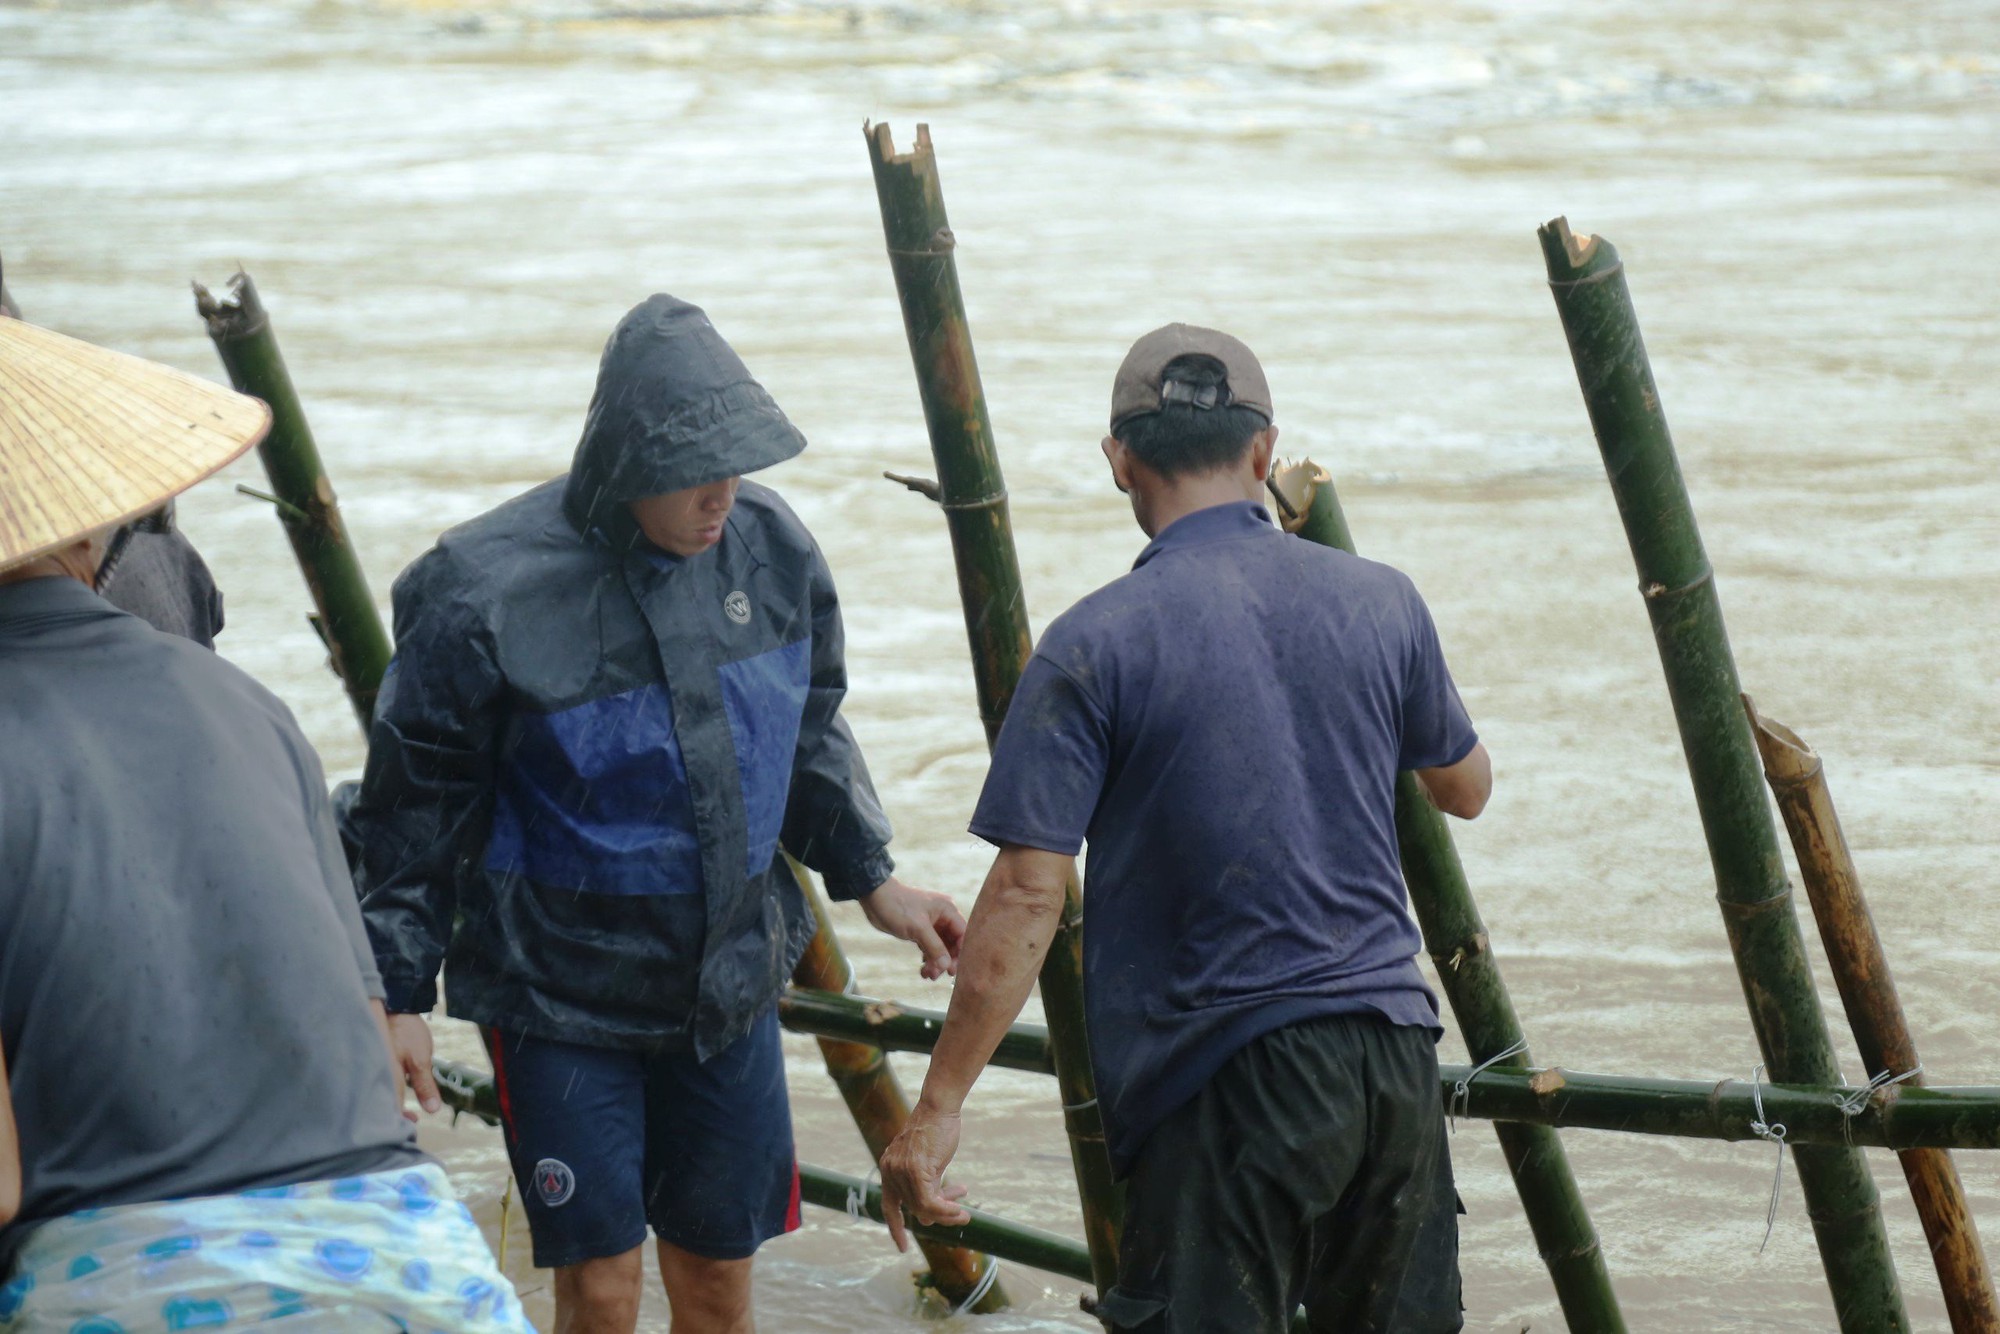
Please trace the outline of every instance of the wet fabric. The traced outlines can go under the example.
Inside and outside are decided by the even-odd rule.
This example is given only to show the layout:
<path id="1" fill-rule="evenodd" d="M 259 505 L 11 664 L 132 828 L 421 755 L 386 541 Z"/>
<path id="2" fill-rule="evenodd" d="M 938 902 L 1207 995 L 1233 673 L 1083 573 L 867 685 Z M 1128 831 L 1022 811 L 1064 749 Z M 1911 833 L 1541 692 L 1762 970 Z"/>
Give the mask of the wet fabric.
<path id="1" fill-rule="evenodd" d="M 537 1268 L 553 1268 L 626 1252 L 643 1243 L 649 1225 L 659 1238 L 692 1253 L 716 1259 L 745 1259 L 768 1240 L 800 1227 L 799 1181 L 777 1017 L 773 1008 L 725 1050 L 702 1062 L 686 1051 L 643 1053 L 571 1044 L 484 1029 L 510 1157 L 531 1230 Z"/>
<path id="2" fill-rule="evenodd" d="M 1434 1044 L 1426 1030 L 1357 1014 L 1311 1020 L 1267 1033 L 1233 1055 L 1200 1092 L 1161 1122 L 1139 1153 L 1127 1189 L 1117 1284 L 1099 1305 L 1108 1329 L 1123 1334 L 1283 1334 L 1303 1300 L 1312 1330 L 1336 1334 L 1442 1334 L 1462 1328 L 1457 1261 L 1457 1197 L 1452 1185 Z"/>
<path id="3" fill-rule="evenodd" d="M 23 1253 L 21 1272 L 0 1288 L 0 1334 L 149 1334 L 163 1330 L 223 1330 L 274 1324 L 287 1334 L 534 1334 L 510 1282 L 499 1271 L 472 1217 L 435 1164 L 411 1169 L 220 1196 L 88 1211 L 44 1226 Z"/>
<path id="4" fill-rule="evenodd" d="M 378 699 L 366 772 L 342 830 L 358 852 L 357 883 L 392 1010 L 432 1009 L 441 962 L 452 1016 L 546 1039 L 632 1049 L 690 1047 L 703 1057 L 725 1049 L 770 1005 L 814 929 L 810 913 L 777 853 L 781 848 L 822 873 L 834 898 L 865 896 L 890 875 L 889 828 L 839 706 L 847 688 L 839 604 L 829 570 L 810 534 L 773 490 L 744 481 L 718 546 L 683 560 L 663 554 L 640 537 L 625 504 L 658 491 L 703 484 L 795 454 L 803 442 L 696 308 L 660 295 L 635 309 L 611 339 L 573 471 L 449 532 L 395 583 L 396 656 Z"/>
<path id="5" fill-rule="evenodd" d="M 1261 507 L 1245 502 L 1200 510 L 1173 523 L 1143 550 L 1132 572 L 1084 599 L 1047 629 L 1015 693 L 970 830 L 986 840 L 1072 854 L 1089 841 L 1084 942 L 1088 1031 L 1111 1159 L 1123 1172 L 1153 1124 L 1197 1091 L 1232 1053 L 1260 1034 L 1314 1015 L 1365 1012 L 1435 1031 L 1437 1006 L 1414 961 L 1422 939 L 1407 907 L 1393 819 L 1397 771 L 1456 763 L 1476 742 L 1421 597 L 1399 571 L 1278 532 Z"/>
<path id="6" fill-rule="evenodd" d="M 164 531 L 135 531 L 125 534 L 115 567 L 99 582 L 98 593 L 113 605 L 140 617 L 156 628 L 212 649 L 224 623 L 222 595 L 200 554 L 182 532 L 170 526 Z"/>
<path id="7" fill-rule="evenodd" d="M 0 1267 L 33 1225 L 72 1211 L 419 1165 L 413 1130 L 401 1116 L 382 1037 L 367 1000 L 381 990 L 336 838 L 320 763 L 284 705 L 224 659 L 116 609 L 75 580 L 57 577 L 0 585 L 0 1043 L 6 1053 L 26 1175 L 20 1220 L 0 1233 Z"/>

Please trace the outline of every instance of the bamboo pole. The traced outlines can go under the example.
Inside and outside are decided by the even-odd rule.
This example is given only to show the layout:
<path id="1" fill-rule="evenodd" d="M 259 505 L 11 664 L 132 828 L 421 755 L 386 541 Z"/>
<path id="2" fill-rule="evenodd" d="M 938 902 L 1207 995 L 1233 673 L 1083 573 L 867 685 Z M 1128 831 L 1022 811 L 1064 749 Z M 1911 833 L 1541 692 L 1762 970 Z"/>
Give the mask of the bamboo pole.
<path id="1" fill-rule="evenodd" d="M 1401 857 L 1410 900 L 1456 1023 L 1475 1062 L 1499 1058 L 1480 1079 L 1531 1063 L 1525 1037 L 1443 816 L 1425 798 L 1411 773 L 1398 775 L 1395 816 Z M 1568 1326 L 1575 1331 L 1617 1331 L 1626 1328 L 1591 1219 L 1557 1133 L 1546 1126 L 1502 1122 L 1495 1127 L 1541 1256 L 1548 1269 Z M 1354 554 L 1355 546 L 1329 474 L 1304 461 L 1272 479 L 1288 528 L 1309 540 Z"/>
<path id="2" fill-rule="evenodd" d="M 273 490 L 276 506 L 317 609 L 313 621 L 365 731 L 371 722 L 375 699 L 391 654 L 390 642 L 369 592 L 362 568 L 346 533 L 335 496 L 264 308 L 248 275 L 238 271 L 221 299 L 197 282 L 194 287 L 197 308 L 235 389 L 266 401 L 272 411 L 272 427 L 257 449 Z"/>
<path id="3" fill-rule="evenodd" d="M 1554 299 L 1566 333 L 1586 406 L 1633 554 L 1679 729 L 1715 876 L 1718 898 L 1757 1040 L 1773 1079 L 1830 1086 L 1840 1079 L 1829 1035 L 1817 998 L 1750 732 L 1738 702 L 1740 688 L 1715 588 L 1647 359 L 1621 263 L 1613 246 L 1599 237 L 1575 238 L 1561 217 L 1539 230 Z M 1858 1149 L 1800 1146 L 1793 1152 L 1840 1326 L 1844 1331 L 1900 1331 L 1909 1328 L 1873 1180 Z"/>
<path id="4" fill-rule="evenodd" d="M 822 1034 L 817 1039 L 828 1072 L 840 1092 L 867 1147 L 871 1162 L 877 1161 L 909 1117 L 909 1103 L 881 1048 Z M 1003 1310 L 1010 1304 L 1001 1285 L 987 1274 L 995 1262 L 988 1256 L 920 1236 L 919 1244 L 938 1292 L 957 1310 L 978 1293 L 969 1309 L 978 1315 Z M 825 900 L 805 868 L 786 856 L 789 870 L 815 916 L 816 932 L 792 973 L 795 986 L 843 996 L 854 989 L 854 975 L 837 939 Z"/>
<path id="5" fill-rule="evenodd" d="M 789 1030 L 889 1051 L 928 1053 L 933 1051 L 943 1029 L 946 1013 L 853 994 L 839 994 L 800 986 L 789 989 L 779 1001 L 779 1021 Z M 1044 1026 L 1016 1023 L 1003 1038 L 988 1065 L 1048 1075 L 1055 1072 L 1049 1048 L 1048 1030 Z"/>
<path id="6" fill-rule="evenodd" d="M 1788 728 L 1760 714 L 1747 693 L 1741 699 L 1758 746 L 1766 778 L 1783 817 L 1848 1020 L 1871 1082 L 1895 1079 L 1899 1086 L 1922 1087 L 1923 1080 L 1919 1058 L 1833 802 L 1819 755 Z M 2000 1334 L 2000 1303 L 1958 1171 L 1946 1149 L 1928 1148 L 1903 1150 L 1898 1157 L 1927 1238 L 1953 1330 L 1961 1334 Z"/>
<path id="7" fill-rule="evenodd" d="M 1472 1080 L 1458 1113 L 1465 1118 L 1500 1123 L 1735 1143 L 1759 1139 L 1750 1123 L 1759 1119 L 1787 1125 L 1788 1143 L 1881 1148 L 1899 1152 L 1914 1149 L 2000 1150 L 2000 1086 L 1895 1088 L 1851 1112 L 1842 1106 L 1857 1090 L 1848 1087 L 1770 1084 L 1737 1079 L 1710 1081 L 1580 1072 L 1557 1068 L 1492 1067 Z M 847 1020 L 816 1006 L 790 1012 L 785 1026 L 795 1032 L 849 1034 L 871 1029 L 890 1050 L 929 1051 L 937 1031 L 913 1018 Z M 449 1105 L 484 1116 L 495 1108 L 490 1076 L 471 1067 L 440 1058 L 433 1067 Z M 1440 1065 L 1441 1088 L 1448 1094 L 1474 1067 L 1456 1063 Z M 858 1006 L 877 1003 L 837 997 Z"/>
<path id="8" fill-rule="evenodd" d="M 896 155 L 888 125 L 864 126 L 894 279 L 898 291 L 938 476 L 938 501 L 946 516 L 954 552 L 981 716 L 991 746 L 1032 648 L 1002 474 L 967 324 L 953 253 L 955 242 L 947 217 L 927 126 L 919 126 L 914 151 Z M 1096 1286 L 1101 1294 L 1115 1281 L 1121 1193 L 1112 1176 L 1094 1086 L 1083 1009 L 1082 896 L 1072 877 L 1059 924 L 1039 977 Z"/>
<path id="9" fill-rule="evenodd" d="M 955 1227 L 922 1224 L 913 1219 L 905 1220 L 913 1235 L 935 1245 L 979 1248 L 1010 1261 L 1083 1282 L 1091 1281 L 1091 1262 L 1086 1248 L 1066 1238 L 1022 1225 L 973 1208 L 971 1222 Z M 799 1166 L 802 1201 L 840 1212 L 852 1211 L 879 1225 L 884 1222 L 879 1184 L 810 1165 Z"/>

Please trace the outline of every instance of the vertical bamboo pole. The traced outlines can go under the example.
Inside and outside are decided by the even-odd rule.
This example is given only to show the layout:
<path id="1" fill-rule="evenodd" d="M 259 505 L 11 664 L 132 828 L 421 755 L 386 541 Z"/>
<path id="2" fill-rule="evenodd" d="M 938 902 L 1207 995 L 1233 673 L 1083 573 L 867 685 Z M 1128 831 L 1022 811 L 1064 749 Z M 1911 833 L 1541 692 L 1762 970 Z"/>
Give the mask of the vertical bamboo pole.
<path id="1" fill-rule="evenodd" d="M 909 1117 L 909 1103 L 882 1048 L 820 1036 L 818 1041 L 827 1070 L 845 1100 L 873 1161 L 878 1160 Z M 805 869 L 787 856 L 790 872 L 813 912 L 816 924 L 815 934 L 793 972 L 793 982 L 801 987 L 843 994 L 853 991 L 855 977 L 836 937 L 825 900 Z M 921 1237 L 917 1239 L 939 1293 L 956 1308 L 979 1290 L 995 1260 L 988 1256 Z M 970 1309 L 983 1315 L 1005 1309 L 1010 1303 L 996 1279 Z"/>
<path id="2" fill-rule="evenodd" d="M 1475 1064 L 1519 1046 L 1519 1053 L 1496 1062 L 1495 1068 L 1531 1066 L 1524 1035 L 1444 818 L 1423 795 L 1412 774 L 1403 773 L 1397 783 L 1396 818 L 1400 854 L 1412 906 L 1456 1022 Z M 1577 1334 L 1618 1331 L 1626 1328 L 1591 1219 L 1557 1132 L 1549 1127 L 1497 1120 L 1495 1127 L 1541 1256 L 1548 1269 L 1568 1327 Z M 1285 525 L 1306 539 L 1354 554 L 1355 546 L 1330 476 L 1309 462 L 1293 466 L 1275 484 L 1297 517 Z"/>
<path id="3" fill-rule="evenodd" d="M 338 504 L 269 321 L 249 275 L 239 272 L 231 278 L 227 294 L 219 299 L 199 284 L 194 285 L 197 308 L 235 389 L 266 401 L 274 415 L 270 432 L 257 448 L 278 503 L 278 511 L 318 611 L 314 621 L 365 731 L 370 724 L 376 696 L 391 654 L 390 644 L 340 515 Z"/>
<path id="4" fill-rule="evenodd" d="M 1032 648 L 1002 475 L 971 342 L 953 255 L 955 241 L 948 222 L 927 126 L 919 125 L 913 152 L 896 155 L 888 125 L 864 126 L 893 270 L 938 473 L 939 501 L 946 515 L 955 557 L 981 715 L 991 745 Z M 1086 1238 L 1100 1295 L 1115 1281 L 1120 1199 L 1106 1152 L 1083 1018 L 1082 897 L 1072 880 L 1060 924 L 1039 976 L 1081 1200 Z"/>
<path id="5" fill-rule="evenodd" d="M 1786 727 L 1760 714 L 1748 694 L 1742 697 L 1769 784 L 1783 817 L 1849 1023 L 1871 1081 L 1896 1079 L 1899 1085 L 1922 1086 L 1918 1055 L 1827 784 L 1820 756 Z M 1898 1156 L 1929 1244 L 1952 1328 L 1959 1334 L 2000 1334 L 2000 1305 L 1974 1219 L 1949 1150 L 1909 1149 Z"/>
<path id="6" fill-rule="evenodd" d="M 1713 868 L 1719 902 L 1760 1049 L 1774 1082 L 1836 1084 L 1840 1079 L 1826 1023 L 1817 998 L 1749 728 L 1738 702 L 1740 688 L 1713 580 L 1658 397 L 1620 261 L 1613 246 L 1599 237 L 1574 238 L 1560 217 L 1539 230 L 1554 299 L 1566 333 L 1589 415 L 1633 554 L 1673 705 Z M 1845 1331 L 1901 1331 L 1909 1328 L 1873 1180 L 1859 1149 L 1799 1146 L 1793 1152 L 1841 1328 Z"/>

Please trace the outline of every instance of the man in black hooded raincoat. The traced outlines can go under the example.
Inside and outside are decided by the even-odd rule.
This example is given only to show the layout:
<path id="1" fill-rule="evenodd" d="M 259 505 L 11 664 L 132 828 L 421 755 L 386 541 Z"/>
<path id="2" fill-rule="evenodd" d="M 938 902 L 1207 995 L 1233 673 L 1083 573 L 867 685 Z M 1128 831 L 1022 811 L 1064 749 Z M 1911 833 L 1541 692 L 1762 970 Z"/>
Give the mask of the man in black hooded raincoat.
<path id="1" fill-rule="evenodd" d="M 765 1238 L 797 1227 L 797 1184 L 774 1003 L 813 929 L 813 917 L 782 862 L 787 852 L 821 873 L 833 898 L 859 900 L 877 928 L 920 945 L 927 977 L 954 970 L 963 921 L 948 899 L 897 882 L 887 848 L 892 833 L 839 708 L 846 686 L 840 613 L 828 568 L 812 537 L 776 493 L 740 477 L 797 455 L 805 441 L 696 306 L 655 295 L 628 314 L 611 337 L 571 472 L 448 532 L 395 583 L 397 654 L 378 701 L 364 781 L 345 823 L 400 1054 L 418 1100 L 435 1110 L 427 1024 L 441 963 L 449 979 L 448 1013 L 481 1025 L 493 1061 L 512 1160 L 533 1232 L 536 1266 L 556 1269 L 557 1330 L 632 1330 L 637 1318 L 645 1228 L 653 1227 L 677 1331 L 748 1332 L 750 1256 Z"/>

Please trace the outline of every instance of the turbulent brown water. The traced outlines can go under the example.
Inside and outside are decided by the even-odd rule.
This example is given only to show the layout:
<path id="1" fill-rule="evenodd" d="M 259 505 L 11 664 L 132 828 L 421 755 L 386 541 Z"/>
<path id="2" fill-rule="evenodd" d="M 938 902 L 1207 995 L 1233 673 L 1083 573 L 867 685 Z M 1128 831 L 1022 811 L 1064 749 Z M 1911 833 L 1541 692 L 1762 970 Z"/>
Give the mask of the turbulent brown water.
<path id="1" fill-rule="evenodd" d="M 852 713 L 897 824 L 905 874 L 970 901 L 988 853 L 961 831 L 985 767 L 945 535 L 937 513 L 878 473 L 927 470 L 927 452 L 859 130 L 863 117 L 932 122 L 1037 624 L 1125 568 L 1142 543 L 1095 454 L 1113 367 L 1132 336 L 1170 318 L 1231 327 L 1266 358 L 1287 447 L 1334 469 L 1360 544 L 1416 576 L 1499 770 L 1495 802 L 1458 842 L 1540 1060 L 1585 1070 L 1746 1078 L 1756 1061 L 1647 624 L 1543 278 L 1532 228 L 1557 212 L 1620 243 L 1750 690 L 1821 749 L 1934 1082 L 2000 1083 L 2000 904 L 1992 893 L 2000 857 L 2000 613 L 2000 357 L 1991 257 L 2000 249 L 2000 10 L 1980 0 L 1794 5 L 1775 0 L 1276 3 L 770 4 L 730 13 L 341 3 L 36 4 L 0 3 L 0 253 L 31 319 L 214 375 L 184 284 L 248 266 L 262 285 L 378 592 L 438 531 L 567 466 L 603 336 L 630 302 L 661 289 L 703 302 L 814 443 L 774 477 L 827 547 L 848 607 Z M 1771 1150 L 1576 1132 L 1565 1136 L 1634 1328 L 1827 1330 L 1833 1315 L 1790 1168 L 1775 1236 L 1759 1256 Z M 286 696 L 340 777 L 359 769 L 361 742 L 303 616 L 306 598 L 271 513 L 230 490 L 254 463 L 194 492 L 182 513 L 229 594 L 224 652 Z M 879 1231 L 820 1212 L 759 1259 L 762 1326 L 811 1332 L 914 1329 L 906 1262 Z M 1073 1234 L 1076 1214 L 1052 1087 L 1003 1070 L 975 1092 L 959 1174 L 986 1207 Z M 1471 1329 L 1562 1326 L 1489 1128 L 1457 1132 Z M 858 1173 L 866 1158 L 808 1040 L 787 1039 L 802 1156 Z M 504 1167 L 497 1133 L 471 1123 L 423 1132 L 494 1231 Z M 1892 1160 L 1877 1160 L 1903 1281 L 1919 1328 L 1944 1325 L 1923 1242 Z M 840 925 L 868 990 L 942 1005 L 908 953 L 844 910 Z M 990 1331 L 1089 1329 L 1072 1284 L 1010 1269 L 1019 1305 Z M 2000 1160 L 1966 1154 L 1961 1166 L 1991 1243 L 2000 1243 Z M 508 1263 L 539 1319 L 550 1309 L 516 1210 Z M 471 1030 L 444 1024 L 442 1050 L 479 1060 Z"/>

